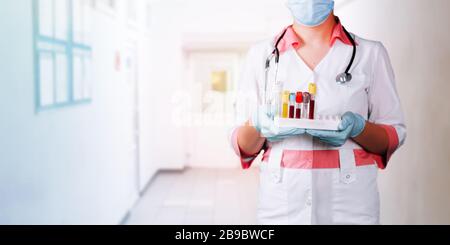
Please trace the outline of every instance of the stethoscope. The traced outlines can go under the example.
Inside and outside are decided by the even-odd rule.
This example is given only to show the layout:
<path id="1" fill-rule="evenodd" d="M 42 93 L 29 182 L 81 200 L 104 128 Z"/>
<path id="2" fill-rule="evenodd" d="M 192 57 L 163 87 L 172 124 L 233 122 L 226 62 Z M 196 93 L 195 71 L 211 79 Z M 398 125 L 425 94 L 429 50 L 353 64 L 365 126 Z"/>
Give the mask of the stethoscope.
<path id="1" fill-rule="evenodd" d="M 275 43 L 274 49 L 273 51 L 266 60 L 265 67 L 265 87 L 264 100 L 267 101 L 268 76 L 270 69 L 270 64 L 273 59 L 275 59 L 275 83 L 278 83 L 277 79 L 280 57 L 280 52 L 278 46 L 281 41 L 284 37 L 288 29 L 285 29 L 282 34 Z M 346 69 L 343 73 L 337 75 L 336 80 L 337 83 L 342 85 L 348 83 L 352 80 L 352 74 L 349 72 L 352 67 L 356 54 L 356 43 L 354 39 L 350 33 L 343 27 L 344 32 L 349 39 L 352 44 L 353 48 L 353 52 L 349 63 Z"/>

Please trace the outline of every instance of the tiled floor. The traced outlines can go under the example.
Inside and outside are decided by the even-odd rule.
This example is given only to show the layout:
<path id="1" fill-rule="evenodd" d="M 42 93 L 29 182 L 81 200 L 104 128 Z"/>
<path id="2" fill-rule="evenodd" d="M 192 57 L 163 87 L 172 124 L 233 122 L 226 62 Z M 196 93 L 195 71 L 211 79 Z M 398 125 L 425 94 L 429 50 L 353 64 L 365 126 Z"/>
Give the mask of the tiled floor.
<path id="1" fill-rule="evenodd" d="M 133 209 L 126 223 L 131 225 L 150 224 L 167 224 L 174 225 L 179 224 L 192 225 L 203 224 L 201 225 L 218 224 L 222 225 L 235 224 L 256 224 L 256 209 L 258 178 L 258 171 L 254 169 L 244 171 L 239 169 L 189 169 L 182 172 L 162 172 L 157 175 L 139 202 Z"/>

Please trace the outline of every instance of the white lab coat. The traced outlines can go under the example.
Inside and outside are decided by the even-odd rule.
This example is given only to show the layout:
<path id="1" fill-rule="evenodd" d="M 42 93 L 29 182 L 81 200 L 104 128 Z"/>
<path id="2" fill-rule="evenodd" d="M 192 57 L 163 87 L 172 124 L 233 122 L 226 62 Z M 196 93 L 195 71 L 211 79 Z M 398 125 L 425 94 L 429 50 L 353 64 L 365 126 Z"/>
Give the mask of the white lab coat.
<path id="1" fill-rule="evenodd" d="M 333 148 L 309 136 L 305 135 L 288 139 L 271 145 L 270 155 L 266 157 L 260 168 L 260 176 L 258 220 L 262 224 L 379 224 L 379 216 L 380 204 L 377 183 L 378 166 L 373 158 L 370 165 L 356 166 L 354 150 L 364 150 L 350 139 L 343 147 Z M 278 80 L 283 82 L 284 90 L 297 91 L 308 91 L 308 83 L 313 82 L 317 83 L 316 115 L 342 115 L 348 111 L 360 114 L 371 122 L 390 126 L 394 129 L 398 142 L 390 154 L 404 142 L 406 135 L 403 113 L 396 88 L 393 70 L 386 50 L 380 42 L 371 41 L 355 37 L 358 44 L 356 57 L 351 72 L 354 78 L 350 83 L 343 85 L 336 84 L 336 75 L 345 71 L 352 54 L 352 47 L 337 40 L 327 55 L 312 72 L 292 47 L 281 55 L 278 76 Z M 273 49 L 273 38 L 255 45 L 250 49 L 238 87 L 239 93 L 236 105 L 237 109 L 237 127 L 249 120 L 253 111 L 261 100 L 264 89 L 264 63 Z M 308 151 L 335 150 L 339 151 L 339 168 L 284 168 L 282 162 L 287 150 L 301 150 Z M 269 88 L 271 88 L 275 71 L 273 59 L 269 75 Z"/>

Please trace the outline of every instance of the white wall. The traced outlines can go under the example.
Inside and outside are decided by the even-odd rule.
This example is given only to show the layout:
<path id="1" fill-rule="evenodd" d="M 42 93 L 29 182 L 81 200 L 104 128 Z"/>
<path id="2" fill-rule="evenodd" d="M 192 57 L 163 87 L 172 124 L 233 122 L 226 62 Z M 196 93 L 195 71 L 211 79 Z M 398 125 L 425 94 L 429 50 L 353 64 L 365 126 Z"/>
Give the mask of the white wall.
<path id="1" fill-rule="evenodd" d="M 122 73 L 114 69 L 115 54 L 123 48 L 123 42 L 130 37 L 138 38 L 141 54 L 140 85 L 141 105 L 147 104 L 150 92 L 148 69 L 149 52 L 145 37 L 137 32 L 125 32 L 125 25 L 121 19 L 115 20 L 104 14 L 95 13 L 93 17 L 93 54 L 95 77 L 92 103 L 43 112 L 35 113 L 33 65 L 32 18 L 32 1 L 21 1 L 5 0 L 0 2 L 0 113 L 1 117 L 0 122 L 0 224 L 118 224 L 138 198 L 137 171 L 129 153 L 129 143 L 124 140 L 130 138 L 132 123 L 131 118 L 122 116 L 130 114 L 130 108 L 123 105 L 133 98 L 122 92 L 125 86 Z M 156 169 L 151 165 L 152 157 L 148 139 L 141 136 L 141 184 L 145 184 Z M 141 131 L 147 137 L 152 134 L 151 113 L 146 105 L 141 111 Z"/>
<path id="2" fill-rule="evenodd" d="M 450 218 L 450 153 L 447 141 L 450 135 L 450 100 L 448 95 L 450 90 L 450 34 L 448 30 L 450 19 L 448 12 L 450 8 L 450 0 L 379 0 L 375 1 L 367 0 L 356 0 L 351 2 L 338 12 L 344 24 L 353 32 L 367 38 L 382 41 L 389 51 L 396 74 L 399 91 L 406 114 L 408 130 L 408 138 L 406 144 L 393 158 L 388 169 L 382 173 L 380 183 L 382 199 L 382 221 L 387 224 L 450 224 Z"/>

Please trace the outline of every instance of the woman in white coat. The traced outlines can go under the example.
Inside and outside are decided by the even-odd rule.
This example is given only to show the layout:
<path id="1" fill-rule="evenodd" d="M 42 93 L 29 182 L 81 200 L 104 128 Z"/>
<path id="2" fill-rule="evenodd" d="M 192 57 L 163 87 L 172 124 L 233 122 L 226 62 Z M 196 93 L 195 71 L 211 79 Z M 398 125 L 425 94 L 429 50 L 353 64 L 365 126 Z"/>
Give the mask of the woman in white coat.
<path id="1" fill-rule="evenodd" d="M 253 46 L 249 52 L 242 77 L 239 84 L 239 94 L 237 103 L 238 123 L 232 133 L 231 141 L 234 149 L 240 158 L 244 169 L 249 168 L 259 154 L 264 153 L 261 167 L 258 212 L 258 221 L 262 224 L 379 224 L 379 197 L 377 183 L 378 169 L 384 169 L 393 153 L 402 145 L 406 137 L 406 129 L 402 110 L 396 87 L 394 73 L 386 50 L 380 42 L 370 41 L 347 33 L 334 13 L 334 0 L 289 0 L 287 5 L 294 18 L 294 23 L 277 36 Z M 296 129 L 279 130 L 275 127 L 273 119 L 265 106 L 262 98 L 265 93 L 265 76 L 282 82 L 283 90 L 296 91 L 308 91 L 309 83 L 315 83 L 317 88 L 316 101 L 316 115 L 342 115 L 342 121 L 338 131 L 328 131 Z M 351 71 L 353 78 L 349 83 L 341 84 L 336 83 L 336 75 L 344 72 L 353 53 L 353 39 L 356 43 L 357 51 Z M 272 69 L 266 74 L 265 65 L 267 58 L 273 52 L 276 40 L 280 40 L 277 47 L 280 53 L 279 70 Z"/>

